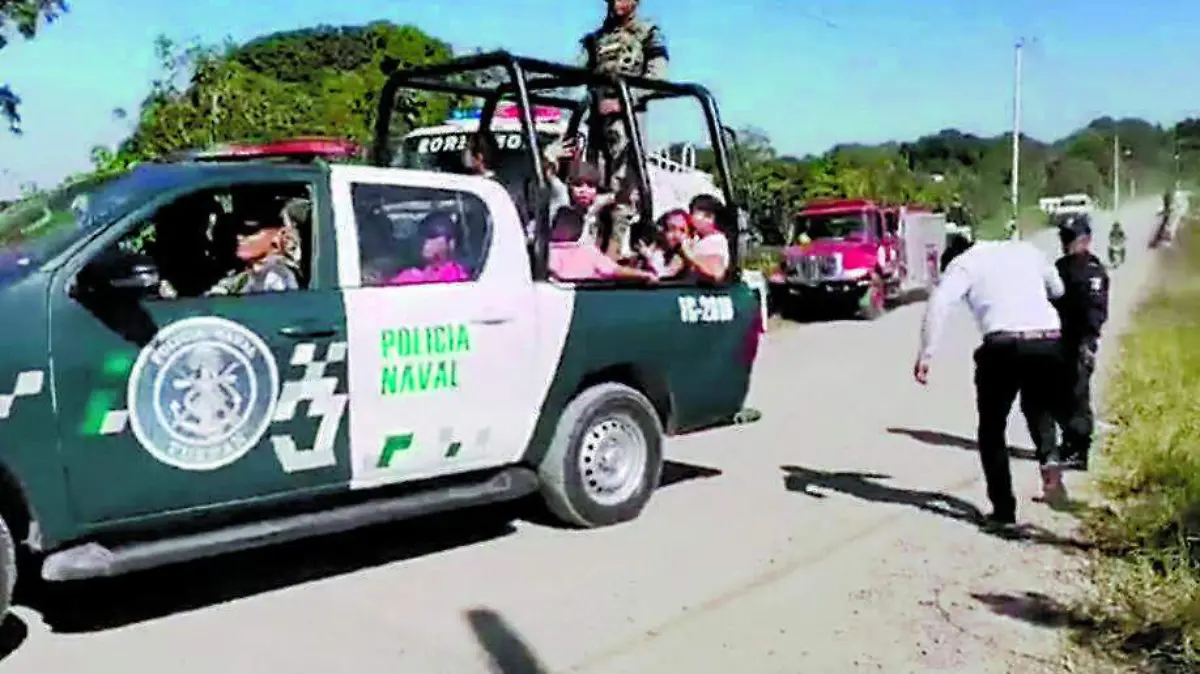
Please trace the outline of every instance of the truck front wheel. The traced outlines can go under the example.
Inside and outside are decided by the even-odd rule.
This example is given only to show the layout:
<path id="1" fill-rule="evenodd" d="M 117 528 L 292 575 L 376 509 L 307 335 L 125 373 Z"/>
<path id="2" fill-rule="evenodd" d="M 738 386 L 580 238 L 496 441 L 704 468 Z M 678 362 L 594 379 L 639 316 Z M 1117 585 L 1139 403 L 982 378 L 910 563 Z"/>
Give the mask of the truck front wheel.
<path id="1" fill-rule="evenodd" d="M 634 519 L 640 514 L 658 485 L 663 469 L 663 429 L 656 410 L 643 394 L 623 384 L 609 382 L 590 387 L 582 392 L 568 404 L 560 418 L 548 452 L 538 468 L 544 498 L 550 511 L 558 518 L 571 525 L 587 528 L 601 527 Z"/>

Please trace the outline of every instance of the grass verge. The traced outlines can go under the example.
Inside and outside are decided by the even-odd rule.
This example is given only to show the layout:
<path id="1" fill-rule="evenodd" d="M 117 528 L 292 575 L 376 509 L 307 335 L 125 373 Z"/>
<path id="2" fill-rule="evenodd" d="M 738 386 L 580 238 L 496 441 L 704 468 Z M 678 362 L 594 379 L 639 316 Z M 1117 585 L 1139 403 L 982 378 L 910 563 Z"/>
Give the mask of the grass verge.
<path id="1" fill-rule="evenodd" d="M 1148 663 L 1152 672 L 1200 672 L 1200 218 L 1192 216 L 1182 229 L 1176 245 L 1162 252 L 1159 283 L 1138 311 L 1135 322 L 1121 342 L 1118 362 L 1108 381 L 1104 416 L 1116 427 L 1103 442 L 1104 462 L 1096 483 L 1108 506 L 1085 515 L 1084 530 L 1100 552 L 1092 568 L 1095 593 L 1079 608 L 1088 620 L 1084 640 L 1107 651 Z"/>

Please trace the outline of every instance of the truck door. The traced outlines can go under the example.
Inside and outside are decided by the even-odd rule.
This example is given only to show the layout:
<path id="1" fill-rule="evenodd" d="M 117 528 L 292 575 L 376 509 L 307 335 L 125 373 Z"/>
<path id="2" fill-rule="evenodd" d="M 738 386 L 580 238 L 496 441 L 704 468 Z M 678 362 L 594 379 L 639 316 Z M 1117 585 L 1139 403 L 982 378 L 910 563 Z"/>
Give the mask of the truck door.
<path id="1" fill-rule="evenodd" d="M 307 204 L 317 214 L 327 188 L 315 180 L 298 179 L 189 187 L 185 193 L 168 194 L 105 234 L 57 274 L 51 294 L 52 372 L 68 481 L 79 517 L 88 524 L 292 495 L 299 498 L 327 489 L 344 488 L 348 477 L 346 462 L 344 313 L 340 296 L 321 273 L 315 251 L 333 251 L 332 237 L 308 220 L 294 223 L 292 243 L 279 249 L 294 271 L 299 289 L 207 296 L 214 283 L 247 266 L 239 258 L 238 243 L 271 235 L 286 203 Z M 264 289 L 276 283 L 274 279 L 261 278 Z"/>
<path id="2" fill-rule="evenodd" d="M 350 365 L 351 488 L 359 489 L 503 465 L 515 461 L 524 449 L 524 432 L 541 401 L 532 399 L 531 355 L 536 345 L 533 287 L 521 223 L 510 197 L 498 183 L 483 178 L 348 166 L 334 168 L 332 176 L 338 249 L 338 277 L 346 302 Z M 443 277 L 431 273 L 432 268 L 447 272 Z"/>

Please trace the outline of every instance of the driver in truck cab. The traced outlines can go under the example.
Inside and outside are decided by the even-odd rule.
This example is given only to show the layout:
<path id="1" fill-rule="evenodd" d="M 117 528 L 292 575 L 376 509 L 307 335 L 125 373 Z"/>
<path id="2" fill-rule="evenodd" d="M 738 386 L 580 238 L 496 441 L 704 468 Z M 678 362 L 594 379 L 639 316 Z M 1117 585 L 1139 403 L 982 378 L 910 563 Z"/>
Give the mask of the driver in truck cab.
<path id="1" fill-rule="evenodd" d="M 311 203 L 305 199 L 295 199 L 287 203 L 274 222 L 245 222 L 241 231 L 237 233 L 236 256 L 245 265 L 243 269 L 219 281 L 205 294 L 210 296 L 219 295 L 237 295 L 253 293 L 295 290 L 299 288 L 296 272 L 301 256 L 299 228 L 306 228 L 311 218 Z"/>

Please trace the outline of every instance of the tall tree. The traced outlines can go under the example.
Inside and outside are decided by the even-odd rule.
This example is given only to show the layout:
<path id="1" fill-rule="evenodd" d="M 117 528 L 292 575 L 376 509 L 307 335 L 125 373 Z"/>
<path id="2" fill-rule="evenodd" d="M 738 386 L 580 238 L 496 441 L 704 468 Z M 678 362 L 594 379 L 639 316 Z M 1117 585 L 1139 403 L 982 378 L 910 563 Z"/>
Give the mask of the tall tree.
<path id="1" fill-rule="evenodd" d="M 8 44 L 7 36 L 13 28 L 20 35 L 27 39 L 33 38 L 41 24 L 52 22 L 68 10 L 65 0 L 0 0 L 0 50 Z M 0 117 L 12 133 L 19 134 L 21 130 L 21 119 L 19 111 L 21 99 L 7 84 L 0 84 Z"/>

